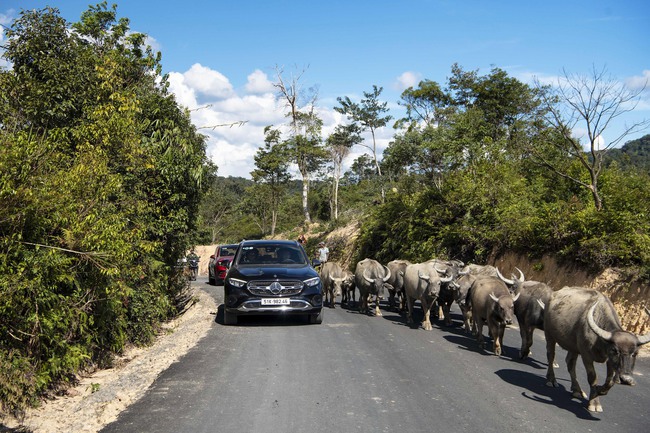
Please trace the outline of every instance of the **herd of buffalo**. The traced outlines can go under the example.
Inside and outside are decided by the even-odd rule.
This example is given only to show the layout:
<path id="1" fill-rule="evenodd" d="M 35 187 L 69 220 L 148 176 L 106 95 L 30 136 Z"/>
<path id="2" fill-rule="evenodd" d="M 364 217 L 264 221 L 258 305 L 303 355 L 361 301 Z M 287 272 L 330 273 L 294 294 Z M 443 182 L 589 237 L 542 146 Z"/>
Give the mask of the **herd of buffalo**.
<path id="1" fill-rule="evenodd" d="M 341 295 L 341 306 L 355 303 L 356 289 L 360 292 L 358 305 L 360 313 L 371 314 L 370 305 L 374 299 L 374 315 L 381 316 L 379 302 L 387 290 L 389 308 L 397 308 L 407 316 L 408 325 L 415 326 L 413 315 L 415 301 L 419 301 L 424 315 L 421 325 L 425 330 L 432 330 L 430 315 L 440 310 L 446 324 L 451 324 L 450 307 L 455 301 L 462 312 L 465 330 L 475 335 L 480 346 L 485 348 L 483 326 L 487 324 L 495 355 L 501 356 L 504 329 L 516 319 L 520 328 L 521 340 L 520 358 L 527 358 L 533 341 L 533 332 L 536 328 L 545 331 L 548 367 L 546 378 L 548 386 L 558 387 L 554 372 L 556 342 L 567 351 L 566 363 L 571 379 L 571 391 L 573 398 L 588 398 L 576 380 L 576 359 L 581 355 L 587 374 L 590 388 L 587 409 L 593 412 L 602 412 L 599 396 L 606 395 L 615 382 L 631 385 L 635 384 L 632 374 L 639 347 L 650 342 L 650 334 L 639 336 L 622 329 L 620 320 L 610 300 L 598 291 L 580 287 L 566 287 L 555 291 L 545 283 L 525 280 L 523 271 L 507 280 L 494 266 L 466 265 L 459 261 L 432 260 L 422 263 L 411 263 L 405 260 L 394 260 L 385 265 L 369 258 L 358 262 L 353 274 L 334 262 L 324 263 L 320 270 L 326 306 L 333 307 L 336 296 Z M 606 363 L 607 376 L 603 385 L 598 385 L 594 362 Z"/>

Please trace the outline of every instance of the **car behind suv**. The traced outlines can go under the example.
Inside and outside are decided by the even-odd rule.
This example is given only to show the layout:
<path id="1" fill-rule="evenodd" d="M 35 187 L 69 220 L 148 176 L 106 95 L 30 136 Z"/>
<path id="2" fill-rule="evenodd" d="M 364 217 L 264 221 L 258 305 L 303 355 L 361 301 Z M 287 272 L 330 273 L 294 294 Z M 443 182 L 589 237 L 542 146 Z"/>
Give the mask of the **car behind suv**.
<path id="1" fill-rule="evenodd" d="M 258 240 L 254 241 L 243 241 L 239 246 L 224 282 L 224 323 L 228 325 L 236 324 L 240 315 L 262 315 L 271 314 L 276 315 L 299 314 L 307 316 L 310 323 L 321 324 L 323 319 L 322 300 L 322 285 L 319 275 L 311 265 L 304 249 L 297 241 L 277 240 Z"/>
<path id="2" fill-rule="evenodd" d="M 208 283 L 214 285 L 222 285 L 228 269 L 228 267 L 233 258 L 238 247 L 238 244 L 228 244 L 226 245 L 220 245 L 216 247 L 214 254 L 210 256 L 208 267 Z"/>

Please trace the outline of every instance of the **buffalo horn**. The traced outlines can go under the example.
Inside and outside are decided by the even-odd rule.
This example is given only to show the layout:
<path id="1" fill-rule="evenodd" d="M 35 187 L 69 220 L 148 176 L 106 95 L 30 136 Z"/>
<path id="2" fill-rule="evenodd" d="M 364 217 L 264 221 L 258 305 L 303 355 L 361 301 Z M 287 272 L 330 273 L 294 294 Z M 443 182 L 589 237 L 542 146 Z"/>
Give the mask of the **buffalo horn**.
<path id="1" fill-rule="evenodd" d="M 447 271 L 447 269 L 440 269 L 435 265 L 434 264 L 434 268 L 439 274 L 446 275 Z"/>
<path id="2" fill-rule="evenodd" d="M 495 296 L 493 292 L 489 294 L 490 298 L 495 302 L 498 302 L 498 298 Z"/>
<path id="3" fill-rule="evenodd" d="M 537 302 L 539 306 L 543 309 L 545 309 L 545 305 L 543 301 L 539 299 L 536 299 Z"/>
<path id="4" fill-rule="evenodd" d="M 383 279 L 383 282 L 387 282 L 390 278 L 391 276 L 391 272 L 389 268 L 384 265 L 382 265 L 384 268 L 386 272 L 386 273 Z"/>
<path id="5" fill-rule="evenodd" d="M 609 342 L 612 337 L 612 333 L 601 328 L 595 323 L 594 317 L 594 313 L 595 309 L 599 302 L 600 301 L 596 301 L 591 307 L 588 312 L 587 317 L 588 323 L 593 332 L 603 339 Z"/>
<path id="6" fill-rule="evenodd" d="M 428 281 L 430 280 L 430 276 L 425 274 L 422 274 L 421 271 L 418 270 L 418 278 Z"/>
<path id="7" fill-rule="evenodd" d="M 524 274 L 519 268 L 515 267 L 519 273 L 520 275 L 519 279 L 522 283 L 523 282 L 525 281 L 525 277 Z"/>
<path id="8" fill-rule="evenodd" d="M 639 345 L 643 345 L 649 343 L 650 341 L 650 333 L 649 333 L 642 336 L 638 336 Z M 650 317 L 650 311 L 646 306 L 645 309 L 644 307 L 645 311 Z"/>
<path id="9" fill-rule="evenodd" d="M 513 302 L 516 302 L 519 297 L 521 293 L 517 293 L 517 294 L 513 296 Z"/>
<path id="10" fill-rule="evenodd" d="M 495 268 L 498 276 L 502 281 L 509 285 L 514 285 L 514 281 L 512 280 L 507 279 L 502 275 L 498 269 L 499 268 Z"/>
<path id="11" fill-rule="evenodd" d="M 452 281 L 453 279 L 453 277 L 451 276 L 442 278 L 440 278 L 440 282 L 443 283 L 447 283 Z"/>
<path id="12" fill-rule="evenodd" d="M 371 278 L 367 277 L 366 271 L 368 270 L 364 270 L 363 272 L 363 276 L 366 281 L 371 284 L 374 284 L 374 279 L 369 279 Z"/>

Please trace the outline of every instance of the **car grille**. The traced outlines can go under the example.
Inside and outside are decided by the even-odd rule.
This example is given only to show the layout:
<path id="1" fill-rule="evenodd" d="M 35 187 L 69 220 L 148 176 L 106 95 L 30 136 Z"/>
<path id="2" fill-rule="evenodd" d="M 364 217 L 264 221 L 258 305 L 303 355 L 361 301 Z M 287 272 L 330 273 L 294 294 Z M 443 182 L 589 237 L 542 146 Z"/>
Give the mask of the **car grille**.
<path id="1" fill-rule="evenodd" d="M 248 284 L 248 289 L 252 294 L 262 296 L 284 296 L 297 294 L 301 292 L 303 288 L 303 282 L 298 280 L 293 280 L 277 281 L 274 280 L 270 281 L 250 281 Z"/>

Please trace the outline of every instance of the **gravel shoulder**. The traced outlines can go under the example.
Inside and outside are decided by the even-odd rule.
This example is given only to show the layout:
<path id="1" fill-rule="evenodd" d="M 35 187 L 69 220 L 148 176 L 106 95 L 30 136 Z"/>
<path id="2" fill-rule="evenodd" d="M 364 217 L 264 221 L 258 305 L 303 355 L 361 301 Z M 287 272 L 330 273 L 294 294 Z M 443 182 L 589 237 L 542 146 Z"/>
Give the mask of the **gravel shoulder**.
<path id="1" fill-rule="evenodd" d="M 28 411 L 23 420 L 11 419 L 0 419 L 0 431 L 8 431 L 42 433 L 79 432 L 96 432 L 117 418 L 120 412 L 142 397 L 161 372 L 178 360 L 202 339 L 214 323 L 218 306 L 210 295 L 198 288 L 193 288 L 193 296 L 197 301 L 183 315 L 164 325 L 165 332 L 159 336 L 153 345 L 145 348 L 133 348 L 126 351 L 124 355 L 115 362 L 115 368 L 101 370 L 81 379 L 77 386 L 68 390 L 67 395 L 44 402 L 39 408 Z"/>

